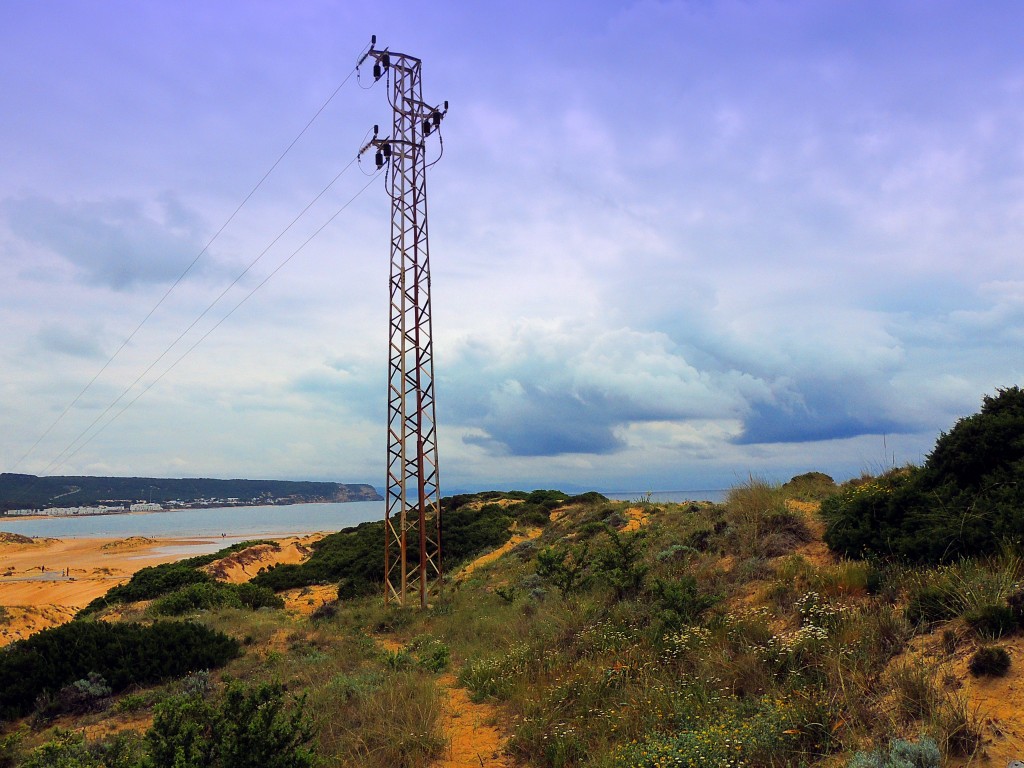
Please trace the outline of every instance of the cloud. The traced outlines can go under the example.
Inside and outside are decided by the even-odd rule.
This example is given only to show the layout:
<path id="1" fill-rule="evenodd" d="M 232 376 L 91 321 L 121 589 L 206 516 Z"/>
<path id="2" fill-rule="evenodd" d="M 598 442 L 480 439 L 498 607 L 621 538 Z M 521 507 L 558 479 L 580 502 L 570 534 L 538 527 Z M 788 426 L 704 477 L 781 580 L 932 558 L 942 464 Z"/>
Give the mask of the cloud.
<path id="1" fill-rule="evenodd" d="M 843 439 L 870 434 L 905 433 L 914 431 L 919 427 L 906 420 L 900 420 L 886 415 L 883 405 L 888 399 L 868 378 L 859 377 L 848 379 L 805 378 L 797 382 L 790 382 L 770 399 L 750 403 L 750 411 L 743 419 L 743 432 L 733 440 L 738 444 L 777 443 L 796 443 Z"/>
<path id="2" fill-rule="evenodd" d="M 139 284 L 169 282 L 176 279 L 201 250 L 200 227 L 195 216 L 168 197 L 149 209 L 138 200 L 124 199 L 67 203 L 40 197 L 9 199 L 0 206 L 0 210 L 13 234 L 29 244 L 56 254 L 78 269 L 88 283 L 122 291 Z"/>
<path id="3" fill-rule="evenodd" d="M 41 349 L 59 354 L 89 359 L 102 358 L 105 353 L 96 338 L 95 334 L 70 329 L 61 325 L 51 324 L 42 328 L 38 333 L 36 338 Z"/>
<path id="4" fill-rule="evenodd" d="M 733 372 L 710 375 L 693 368 L 673 343 L 663 333 L 634 331 L 628 328 L 598 331 L 566 323 L 522 322 L 509 340 L 482 336 L 466 338 L 447 368 L 439 390 L 439 402 L 455 425 L 481 430 L 463 440 L 484 447 L 491 455 L 552 456 L 575 453 L 600 455 L 616 452 L 626 445 L 619 431 L 635 422 L 732 417 L 741 404 L 738 394 L 742 377 Z"/>

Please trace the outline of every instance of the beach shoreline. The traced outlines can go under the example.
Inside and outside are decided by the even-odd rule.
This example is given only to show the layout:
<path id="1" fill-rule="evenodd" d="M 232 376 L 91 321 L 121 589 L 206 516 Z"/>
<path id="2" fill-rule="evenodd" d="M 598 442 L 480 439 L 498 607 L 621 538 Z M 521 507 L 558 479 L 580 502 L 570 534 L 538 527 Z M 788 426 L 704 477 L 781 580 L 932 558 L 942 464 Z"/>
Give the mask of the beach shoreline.
<path id="1" fill-rule="evenodd" d="M 32 538 L 0 533 L 0 607 L 4 608 L 0 621 L 0 646 L 29 635 L 36 631 L 68 621 L 83 607 L 115 586 L 127 582 L 134 573 L 146 567 L 213 552 L 244 539 L 233 536 L 212 536 Z M 325 534 L 319 533 L 259 536 L 262 540 L 274 540 L 280 546 L 276 549 L 267 547 L 265 555 L 251 566 L 250 579 L 257 569 L 279 562 L 298 562 L 305 557 L 310 545 Z"/>

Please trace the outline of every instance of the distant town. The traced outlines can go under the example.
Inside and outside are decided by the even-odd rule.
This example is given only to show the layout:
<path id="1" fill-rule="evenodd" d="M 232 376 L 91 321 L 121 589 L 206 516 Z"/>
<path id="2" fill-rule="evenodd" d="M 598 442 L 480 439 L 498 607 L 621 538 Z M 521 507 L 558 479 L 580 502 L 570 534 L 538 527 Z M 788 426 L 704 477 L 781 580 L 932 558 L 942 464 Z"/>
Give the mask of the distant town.
<path id="1" fill-rule="evenodd" d="M 222 480 L 198 478 L 175 479 L 153 478 L 69 477 L 41 477 L 0 473 L 0 517 L 49 516 L 63 517 L 169 511 L 190 508 L 284 505 L 321 502 L 329 503 L 378 500 L 382 498 L 370 484 L 345 484 L 329 482 L 265 480 Z"/>
<path id="2" fill-rule="evenodd" d="M 112 502 L 95 506 L 61 507 L 53 507 L 42 509 L 15 509 L 0 512 L 0 515 L 10 517 L 44 515 L 58 517 L 125 514 L 147 512 L 157 512 L 191 508 L 214 508 L 238 506 L 286 505 L 311 502 L 293 497 L 268 498 L 262 497 L 246 500 L 232 497 L 223 499 L 209 498 L 186 501 L 174 500 L 162 503 L 144 502 Z"/>

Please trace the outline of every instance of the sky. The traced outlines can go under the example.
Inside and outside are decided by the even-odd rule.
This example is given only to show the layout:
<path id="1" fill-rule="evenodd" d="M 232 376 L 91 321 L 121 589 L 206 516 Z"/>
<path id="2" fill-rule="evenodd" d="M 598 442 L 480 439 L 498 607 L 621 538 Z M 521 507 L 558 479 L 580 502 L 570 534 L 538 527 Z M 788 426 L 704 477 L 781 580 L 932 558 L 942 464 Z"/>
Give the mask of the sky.
<path id="1" fill-rule="evenodd" d="M 631 492 L 725 488 L 755 477 L 779 482 L 812 469 L 843 479 L 925 459 L 939 434 L 979 408 L 983 396 L 1023 382 L 1024 315 L 1024 6 L 1017 2 L 812 0 L 353 2 L 0 1 L 0 470 L 38 474 L 305 479 L 384 484 L 390 201 L 370 159 L 351 164 L 375 124 L 391 124 L 386 85 L 354 65 L 374 33 L 380 46 L 422 58 L 424 99 L 451 104 L 442 127 L 443 154 L 427 173 L 441 492 L 515 487 Z M 277 166 L 273 164 L 315 115 L 315 119 Z"/>

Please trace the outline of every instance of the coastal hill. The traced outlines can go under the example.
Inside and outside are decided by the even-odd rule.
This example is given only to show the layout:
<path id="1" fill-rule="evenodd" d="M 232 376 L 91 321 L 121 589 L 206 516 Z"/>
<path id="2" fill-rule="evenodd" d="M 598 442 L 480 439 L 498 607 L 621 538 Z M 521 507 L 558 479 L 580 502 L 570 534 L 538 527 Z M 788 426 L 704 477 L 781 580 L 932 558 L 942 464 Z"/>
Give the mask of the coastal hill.
<path id="1" fill-rule="evenodd" d="M 0 513 L 14 509 L 43 509 L 60 507 L 149 502 L 167 505 L 175 501 L 181 506 L 199 506 L 204 503 L 225 502 L 252 504 L 284 504 L 314 502 L 339 502 L 381 500 L 380 496 L 371 485 L 300 481 L 190 478 L 174 479 L 163 478 L 64 476 L 40 477 L 27 474 L 1 473 L 0 478 Z"/>

